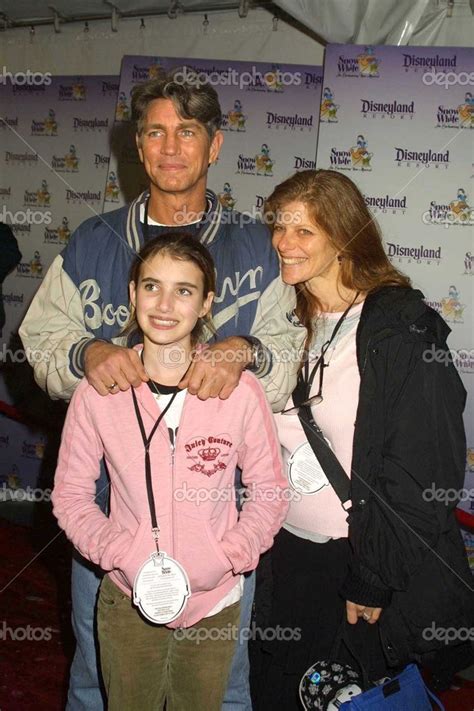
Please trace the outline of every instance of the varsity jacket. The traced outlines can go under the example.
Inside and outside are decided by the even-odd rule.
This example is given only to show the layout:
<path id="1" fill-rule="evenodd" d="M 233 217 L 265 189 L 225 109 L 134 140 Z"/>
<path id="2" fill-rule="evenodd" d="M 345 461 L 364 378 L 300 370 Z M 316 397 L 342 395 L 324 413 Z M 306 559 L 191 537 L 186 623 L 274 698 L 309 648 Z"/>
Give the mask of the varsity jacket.
<path id="1" fill-rule="evenodd" d="M 45 352 L 45 359 L 31 358 L 37 383 L 53 398 L 69 400 L 83 375 L 83 349 L 92 338 L 103 339 L 125 346 L 125 340 L 118 335 L 128 319 L 128 282 L 131 263 L 144 241 L 139 209 L 150 195 L 146 191 L 128 206 L 87 220 L 77 228 L 63 252 L 53 262 L 32 302 L 19 331 L 24 345 L 29 353 Z M 207 197 L 211 204 L 199 234 L 200 241 L 208 248 L 214 259 L 217 278 L 217 290 L 213 308 L 213 319 L 218 339 L 236 335 L 257 337 L 265 347 L 265 356 L 256 375 L 261 378 L 268 398 L 275 410 L 282 408 L 294 386 L 298 365 L 298 350 L 304 340 L 304 333 L 292 323 L 290 315 L 296 302 L 294 289 L 280 281 L 278 257 L 272 247 L 269 232 L 265 226 L 234 211 L 224 211 L 215 194 L 208 190 Z"/>
<path id="2" fill-rule="evenodd" d="M 203 618 L 236 585 L 236 575 L 255 569 L 261 553 L 270 548 L 287 512 L 286 480 L 283 476 L 280 450 L 272 414 L 261 385 L 251 373 L 244 372 L 237 387 L 228 399 L 211 398 L 205 401 L 186 393 L 178 433 L 172 448 L 165 420 L 160 423 L 149 448 L 153 490 L 160 533 L 159 548 L 176 559 L 185 569 L 190 581 L 191 595 L 184 611 L 169 627 L 188 627 Z M 82 555 L 102 568 L 125 594 L 130 595 L 136 573 L 155 548 L 145 482 L 144 447 L 130 390 L 104 399 L 84 379 L 76 390 L 69 406 L 63 432 L 52 498 L 54 513 L 65 532 Z M 159 405 L 145 382 L 134 390 L 147 436 L 159 416 Z M 110 518 L 103 514 L 95 501 L 96 484 L 103 456 L 110 475 Z M 242 482 L 247 487 L 242 512 L 237 512 L 234 481 L 236 465 L 242 469 Z"/>

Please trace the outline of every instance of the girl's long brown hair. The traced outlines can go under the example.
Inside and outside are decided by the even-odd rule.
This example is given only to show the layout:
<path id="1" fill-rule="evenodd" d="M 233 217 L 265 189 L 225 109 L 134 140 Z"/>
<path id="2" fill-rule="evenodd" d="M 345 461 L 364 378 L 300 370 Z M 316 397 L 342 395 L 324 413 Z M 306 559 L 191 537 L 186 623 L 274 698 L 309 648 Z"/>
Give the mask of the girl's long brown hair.
<path id="1" fill-rule="evenodd" d="M 338 253 L 340 264 L 340 282 L 344 287 L 367 294 L 385 286 L 410 286 L 410 279 L 391 264 L 385 252 L 378 223 L 367 207 L 363 196 L 356 186 L 347 176 L 335 171 L 322 169 L 299 171 L 277 186 L 265 203 L 264 217 L 271 230 L 278 212 L 284 211 L 285 206 L 294 201 L 303 203 L 307 208 L 313 222 L 323 230 Z M 307 328 L 308 336 L 305 349 L 307 350 L 314 334 L 313 318 L 322 309 L 319 300 L 302 284 L 296 286 L 297 298 L 296 314 L 303 325 Z"/>

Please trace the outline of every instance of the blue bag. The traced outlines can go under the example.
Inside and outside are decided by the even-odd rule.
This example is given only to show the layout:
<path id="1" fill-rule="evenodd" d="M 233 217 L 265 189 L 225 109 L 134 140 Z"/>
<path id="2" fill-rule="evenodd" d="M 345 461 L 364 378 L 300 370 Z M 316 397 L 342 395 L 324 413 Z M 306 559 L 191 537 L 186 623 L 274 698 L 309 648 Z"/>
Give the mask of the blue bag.
<path id="1" fill-rule="evenodd" d="M 427 688 L 416 665 L 410 663 L 400 674 L 380 686 L 375 687 L 354 697 L 349 701 L 342 703 L 338 711 L 432 711 L 433 707 L 430 699 L 435 703 L 437 708 L 444 711 L 444 707 L 437 697 Z"/>

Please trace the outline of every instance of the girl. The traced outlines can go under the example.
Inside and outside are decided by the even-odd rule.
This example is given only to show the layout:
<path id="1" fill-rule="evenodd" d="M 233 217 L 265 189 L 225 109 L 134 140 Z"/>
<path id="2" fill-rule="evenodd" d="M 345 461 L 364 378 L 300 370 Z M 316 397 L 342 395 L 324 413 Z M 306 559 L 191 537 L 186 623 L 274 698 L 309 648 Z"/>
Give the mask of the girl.
<path id="1" fill-rule="evenodd" d="M 270 547 L 287 511 L 284 479 L 272 415 L 263 391 L 255 377 L 245 371 L 237 388 L 227 400 L 213 399 L 202 401 L 176 387 L 187 370 L 209 316 L 215 288 L 214 266 L 207 250 L 189 235 L 173 233 L 147 242 L 133 265 L 129 287 L 132 310 L 130 329 L 139 328 L 144 346 L 137 346 L 150 381 L 104 399 L 84 379 L 71 401 L 64 428 L 53 495 L 54 514 L 80 553 L 106 571 L 98 599 L 98 630 L 102 669 L 110 710 L 162 709 L 166 700 L 167 710 L 220 709 L 235 645 L 243 574 L 256 568 L 260 554 Z M 111 513 L 107 518 L 95 503 L 95 485 L 102 456 L 110 473 Z M 234 474 L 238 465 L 249 492 L 239 516 L 235 501 Z"/>

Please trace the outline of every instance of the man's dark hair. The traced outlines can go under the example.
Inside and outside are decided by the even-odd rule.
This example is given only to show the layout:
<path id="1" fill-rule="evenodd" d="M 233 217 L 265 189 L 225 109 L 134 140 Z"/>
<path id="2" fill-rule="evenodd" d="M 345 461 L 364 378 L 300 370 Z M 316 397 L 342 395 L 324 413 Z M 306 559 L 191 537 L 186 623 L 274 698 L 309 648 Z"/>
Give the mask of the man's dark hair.
<path id="1" fill-rule="evenodd" d="M 168 99 L 172 101 L 178 115 L 184 119 L 194 119 L 205 125 L 208 135 L 212 139 L 221 125 L 222 115 L 217 92 L 209 83 L 203 83 L 194 70 L 187 67 L 182 67 L 171 71 L 158 78 L 136 85 L 131 92 L 132 119 L 136 122 L 138 137 L 142 134 L 149 104 L 156 99 Z"/>

